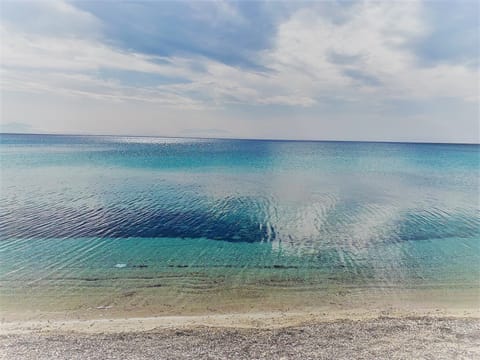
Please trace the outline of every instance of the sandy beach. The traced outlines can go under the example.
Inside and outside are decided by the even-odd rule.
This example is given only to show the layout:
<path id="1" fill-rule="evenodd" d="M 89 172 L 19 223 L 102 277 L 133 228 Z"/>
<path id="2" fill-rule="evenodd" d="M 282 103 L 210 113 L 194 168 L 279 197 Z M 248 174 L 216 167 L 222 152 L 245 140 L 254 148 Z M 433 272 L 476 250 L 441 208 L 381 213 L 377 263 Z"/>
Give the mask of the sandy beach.
<path id="1" fill-rule="evenodd" d="M 480 1 L 254 0 L 116 0 L 0 0 L 0 360 L 264 359 L 387 359 L 480 359 L 480 118 L 479 99 Z"/>
<path id="2" fill-rule="evenodd" d="M 79 306 L 73 301 L 54 306 L 46 304 L 49 297 L 40 297 L 41 302 L 30 304 L 18 300 L 18 307 L 4 301 L 1 313 L 0 334 L 1 353 L 4 359 L 136 359 L 151 358 L 172 359 L 183 358 L 206 359 L 244 359 L 373 358 L 409 359 L 414 358 L 471 359 L 480 357 L 480 312 L 477 289 L 454 291 L 418 290 L 409 292 L 399 292 L 395 294 L 360 295 L 353 293 L 322 297 L 315 293 L 305 292 L 303 302 L 297 297 L 286 296 L 291 293 L 275 292 L 276 297 L 264 297 L 254 305 L 245 298 L 238 298 L 238 303 L 214 303 L 193 294 L 186 301 L 167 307 L 161 304 L 162 297 L 157 293 L 156 302 L 139 302 L 139 295 L 124 296 L 98 306 L 93 301 L 89 307 Z"/>
<path id="3" fill-rule="evenodd" d="M 147 318 L 21 322 L 3 323 L 0 338 L 2 359 L 144 359 L 149 358 L 172 359 L 328 359 L 369 359 L 378 358 L 401 359 L 472 359 L 480 357 L 480 321 L 478 317 L 412 316 L 374 316 L 369 318 L 357 312 L 356 319 L 333 319 L 328 315 L 293 313 L 273 314 L 235 314 L 224 316 L 186 316 Z M 343 317 L 356 315 L 344 313 Z"/>
<path id="4" fill-rule="evenodd" d="M 430 309 L 389 307 L 391 308 L 344 310 L 320 310 L 276 312 L 261 312 L 178 316 L 132 317 L 125 313 L 120 317 L 108 317 L 108 311 L 103 318 L 81 318 L 77 319 L 56 317 L 45 318 L 46 314 L 33 320 L 3 320 L 0 329 L 1 359 L 144 359 L 149 358 L 172 359 L 182 358 L 203 359 L 330 359 L 367 359 L 380 358 L 403 359 L 419 358 L 426 359 L 472 359 L 480 357 L 480 315 L 477 308 Z"/>

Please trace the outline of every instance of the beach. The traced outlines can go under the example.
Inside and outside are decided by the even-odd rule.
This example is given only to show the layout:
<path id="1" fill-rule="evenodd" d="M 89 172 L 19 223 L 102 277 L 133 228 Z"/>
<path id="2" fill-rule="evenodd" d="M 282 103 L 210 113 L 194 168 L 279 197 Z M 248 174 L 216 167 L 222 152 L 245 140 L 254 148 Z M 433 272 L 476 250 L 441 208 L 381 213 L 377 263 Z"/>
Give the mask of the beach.
<path id="1" fill-rule="evenodd" d="M 350 1 L 226 0 L 204 1 L 0 0 L 0 359 L 196 359 L 431 359 L 480 359 L 480 222 L 479 1 Z"/>
<path id="2" fill-rule="evenodd" d="M 0 0 L 0 360 L 114 359 L 233 359 L 333 359 L 429 359 L 480 359 L 480 116 L 479 99 L 480 1 L 240 0 L 117 0 Z"/>
<path id="3" fill-rule="evenodd" d="M 311 142 L 33 135 L 2 135 L 0 146 L 2 161 L 0 204 L 0 316 L 1 356 L 7 359 L 95 358 L 216 358 L 220 359 L 335 358 L 479 358 L 480 256 L 478 205 L 478 146 L 462 145 Z"/>
<path id="4" fill-rule="evenodd" d="M 225 312 L 226 310 L 193 315 L 180 315 L 194 311 L 180 308 L 171 310 L 175 315 L 165 313 L 160 316 L 138 316 L 142 311 L 122 310 L 106 307 L 90 311 L 31 311 L 2 313 L 2 320 L 0 328 L 0 345 L 4 359 L 144 359 L 149 358 L 172 359 L 281 359 L 366 359 L 379 358 L 402 359 L 472 359 L 480 357 L 480 314 L 477 297 L 467 296 L 458 294 L 448 302 L 433 301 L 420 292 L 407 303 L 404 298 L 388 301 L 384 298 L 371 299 L 362 303 L 363 307 L 348 308 L 346 299 L 337 303 L 315 308 L 291 309 L 286 308 L 282 311 Z M 143 314 L 151 310 L 143 309 Z"/>
<path id="5" fill-rule="evenodd" d="M 149 318 L 143 319 L 101 320 L 58 322 L 47 322 L 3 324 L 0 341 L 3 359 L 144 359 L 149 358 L 172 359 L 340 359 L 367 359 L 378 358 L 401 359 L 474 359 L 480 357 L 480 321 L 478 317 L 408 316 L 326 320 L 312 317 L 308 321 L 304 314 L 237 315 L 226 316 Z"/>

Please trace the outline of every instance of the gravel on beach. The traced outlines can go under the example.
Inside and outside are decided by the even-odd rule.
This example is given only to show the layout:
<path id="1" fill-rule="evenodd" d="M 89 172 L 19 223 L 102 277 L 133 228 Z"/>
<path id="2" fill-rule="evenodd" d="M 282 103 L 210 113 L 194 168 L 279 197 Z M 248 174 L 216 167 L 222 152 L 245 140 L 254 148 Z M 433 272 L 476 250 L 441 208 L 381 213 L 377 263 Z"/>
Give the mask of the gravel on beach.
<path id="1" fill-rule="evenodd" d="M 9 359 L 189 359 L 378 359 L 480 359 L 480 319 L 418 317 L 420 318 L 382 318 L 361 321 L 343 320 L 276 329 L 244 329 L 209 327 L 158 329 L 146 332 L 132 332 L 112 334 L 90 334 L 71 332 L 37 332 L 4 335 L 0 336 L 0 358 Z"/>

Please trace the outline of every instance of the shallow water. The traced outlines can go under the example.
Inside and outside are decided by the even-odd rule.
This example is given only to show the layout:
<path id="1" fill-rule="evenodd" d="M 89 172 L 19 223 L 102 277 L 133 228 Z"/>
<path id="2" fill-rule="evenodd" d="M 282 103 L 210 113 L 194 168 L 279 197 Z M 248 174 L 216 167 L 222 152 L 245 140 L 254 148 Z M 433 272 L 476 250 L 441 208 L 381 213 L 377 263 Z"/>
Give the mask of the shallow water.
<path id="1" fill-rule="evenodd" d="M 208 293 L 211 302 L 215 293 L 228 289 L 257 290 L 280 288 L 288 292 L 323 291 L 353 288 L 384 293 L 400 289 L 437 287 L 452 288 L 458 287 L 477 288 L 480 276 L 479 164 L 480 146 L 474 145 L 407 144 L 329 142 L 262 141 L 80 136 L 0 135 L 1 172 L 0 215 L 0 282 L 2 298 L 12 302 L 19 296 L 37 296 L 75 298 L 78 306 L 89 301 L 85 293 L 93 289 L 103 294 L 161 288 L 174 289 L 174 296 Z M 94 301 L 107 303 L 106 294 Z"/>

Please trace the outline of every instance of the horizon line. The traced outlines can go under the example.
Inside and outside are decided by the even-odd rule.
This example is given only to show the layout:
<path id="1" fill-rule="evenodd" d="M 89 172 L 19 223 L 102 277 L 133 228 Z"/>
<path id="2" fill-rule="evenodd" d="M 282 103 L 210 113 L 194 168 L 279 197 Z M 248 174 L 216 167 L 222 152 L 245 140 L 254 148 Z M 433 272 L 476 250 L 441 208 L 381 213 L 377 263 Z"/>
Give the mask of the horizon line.
<path id="1" fill-rule="evenodd" d="M 376 143 L 409 144 L 422 144 L 457 145 L 480 145 L 480 138 L 478 142 L 453 142 L 431 141 L 417 141 L 381 140 L 355 140 L 321 139 L 290 139 L 280 138 L 276 139 L 270 138 L 246 138 L 224 137 L 186 136 L 156 135 L 136 135 L 114 134 L 68 133 L 40 133 L 4 132 L 0 131 L 0 135 L 29 135 L 64 136 L 72 136 L 113 137 L 127 137 L 150 138 L 187 139 L 214 140 L 230 140 L 253 141 L 305 142 L 338 142 L 361 143 Z"/>

